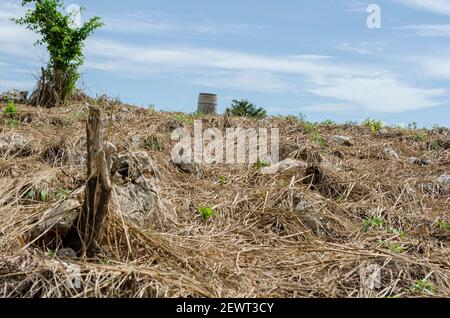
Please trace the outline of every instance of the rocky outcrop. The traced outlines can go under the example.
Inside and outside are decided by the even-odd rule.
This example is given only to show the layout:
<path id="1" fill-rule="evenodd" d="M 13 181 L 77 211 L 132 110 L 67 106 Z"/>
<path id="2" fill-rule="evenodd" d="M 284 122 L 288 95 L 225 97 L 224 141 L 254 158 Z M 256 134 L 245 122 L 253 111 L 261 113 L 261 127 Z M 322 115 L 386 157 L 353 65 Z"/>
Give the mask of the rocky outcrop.
<path id="1" fill-rule="evenodd" d="M 433 195 L 443 195 L 445 196 L 450 195 L 450 174 L 444 174 L 436 179 L 434 182 L 431 182 L 419 185 L 419 189 L 420 189 Z"/>
<path id="2" fill-rule="evenodd" d="M 0 101 L 2 102 L 6 102 L 10 100 L 11 100 L 15 103 L 26 103 L 28 94 L 28 91 L 21 91 L 14 89 L 13 89 L 0 94 Z"/>
<path id="3" fill-rule="evenodd" d="M 162 202 L 157 182 L 158 171 L 153 162 L 145 152 L 135 152 L 130 154 L 120 155 L 115 158 L 115 162 L 113 166 L 115 173 L 113 178 L 114 184 L 113 202 L 116 206 L 117 210 L 121 212 L 126 216 L 145 223 L 151 223 L 159 219 L 171 218 L 175 216 L 172 209 Z"/>
<path id="4" fill-rule="evenodd" d="M 26 156 L 30 155 L 33 151 L 31 140 L 19 134 L 9 135 L 11 134 L 0 134 L 0 155 L 5 156 L 3 155 L 10 156 Z"/>
<path id="5" fill-rule="evenodd" d="M 332 142 L 343 146 L 353 146 L 354 143 L 350 137 L 342 136 L 333 136 L 331 139 Z"/>
<path id="6" fill-rule="evenodd" d="M 175 216 L 175 211 L 172 206 L 162 201 L 157 183 L 157 168 L 145 152 L 135 152 L 115 156 L 112 170 L 114 183 L 112 201 L 112 210 L 131 220 L 147 226 L 155 222 L 167 219 L 173 219 Z M 85 189 L 84 185 L 76 191 L 64 201 L 57 204 L 45 212 L 42 218 L 38 221 L 36 226 L 29 233 L 29 239 L 34 240 L 41 236 L 52 238 L 56 235 L 63 238 L 68 234 L 81 211 Z"/>
<path id="7" fill-rule="evenodd" d="M 386 147 L 388 148 L 384 148 L 383 151 L 384 157 L 387 159 L 394 160 L 398 160 L 399 158 L 399 156 L 395 150 L 390 147 Z"/>

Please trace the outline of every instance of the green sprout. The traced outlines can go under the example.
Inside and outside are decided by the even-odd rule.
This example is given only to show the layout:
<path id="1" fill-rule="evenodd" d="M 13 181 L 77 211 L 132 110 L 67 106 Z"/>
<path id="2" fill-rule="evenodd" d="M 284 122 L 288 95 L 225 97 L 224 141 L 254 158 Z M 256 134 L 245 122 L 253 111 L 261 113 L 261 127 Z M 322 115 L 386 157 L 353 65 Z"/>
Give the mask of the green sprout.
<path id="1" fill-rule="evenodd" d="M 384 224 L 384 220 L 378 217 L 373 217 L 369 219 L 368 219 L 363 222 L 363 228 L 364 232 L 368 232 L 371 229 L 380 229 L 382 228 Z"/>
<path id="2" fill-rule="evenodd" d="M 202 217 L 205 221 L 209 219 L 214 216 L 215 216 L 215 212 L 212 208 L 208 207 L 201 207 L 198 209 L 201 214 Z"/>
<path id="3" fill-rule="evenodd" d="M 15 105 L 13 100 L 12 99 L 8 99 L 6 110 L 5 109 L 6 114 L 13 114 L 17 112 L 17 109 Z"/>

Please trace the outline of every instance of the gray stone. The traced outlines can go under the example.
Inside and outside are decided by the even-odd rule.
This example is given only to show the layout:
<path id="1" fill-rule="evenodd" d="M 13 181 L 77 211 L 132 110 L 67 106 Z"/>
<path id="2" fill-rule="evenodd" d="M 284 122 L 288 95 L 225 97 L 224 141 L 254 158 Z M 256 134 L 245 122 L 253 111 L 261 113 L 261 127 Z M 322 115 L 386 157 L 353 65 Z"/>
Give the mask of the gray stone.
<path id="1" fill-rule="evenodd" d="M 450 193 L 450 174 L 445 174 L 436 179 L 436 183 L 440 189 L 440 192 L 445 195 L 449 195 Z"/>
<path id="2" fill-rule="evenodd" d="M 160 196 L 157 177 L 158 173 L 156 166 L 145 152 L 135 152 L 125 155 L 120 155 L 114 158 L 113 171 L 116 171 L 113 179 L 114 185 L 113 202 L 121 213 L 126 216 L 146 224 L 151 223 L 159 219 L 173 218 L 174 214 L 170 207 L 163 203 Z"/>
<path id="3" fill-rule="evenodd" d="M 42 235 L 51 231 L 57 233 L 61 237 L 65 237 L 68 233 L 79 214 L 81 210 L 82 205 L 78 200 L 70 199 L 69 199 L 57 204 L 50 209 L 45 212 L 43 216 L 38 222 L 36 226 L 30 231 L 30 236 L 31 240 L 35 239 Z"/>
<path id="4" fill-rule="evenodd" d="M 331 141 L 340 145 L 347 146 L 353 146 L 353 142 L 351 138 L 350 137 L 342 136 L 333 136 L 331 139 Z"/>
<path id="5" fill-rule="evenodd" d="M 268 167 L 264 167 L 260 169 L 259 173 L 263 175 L 274 175 L 280 172 L 281 172 L 294 168 L 306 168 L 307 164 L 301 161 L 290 159 L 286 159 L 282 161 L 272 165 Z"/>
<path id="6" fill-rule="evenodd" d="M 422 166 L 426 166 L 430 164 L 430 162 L 424 159 L 422 159 L 414 157 L 411 157 L 407 159 L 407 161 L 409 164 Z"/>
<path id="7" fill-rule="evenodd" d="M 32 153 L 33 149 L 32 148 L 31 141 L 25 137 L 21 135 L 17 134 L 12 135 L 8 134 L 0 134 L 0 155 L 4 155 L 15 156 L 13 155 L 22 156 L 26 156 Z"/>
<path id="8" fill-rule="evenodd" d="M 26 103 L 28 94 L 28 91 L 21 91 L 14 89 L 13 89 L 0 94 L 0 101 L 5 102 L 9 101 L 7 100 L 11 100 L 15 103 Z"/>
<path id="9" fill-rule="evenodd" d="M 71 248 L 61 248 L 63 249 L 59 249 L 56 253 L 56 256 L 60 258 L 69 258 L 73 259 L 77 258 L 76 252 Z"/>
<path id="10" fill-rule="evenodd" d="M 396 152 L 396 151 L 391 148 L 388 147 L 388 148 L 383 149 L 383 152 L 384 154 L 388 159 L 397 160 L 399 159 L 399 155 Z"/>
<path id="11" fill-rule="evenodd" d="M 176 165 L 179 169 L 180 170 L 185 173 L 190 174 L 197 176 L 197 178 L 201 178 L 203 175 L 203 171 L 200 164 L 194 163 L 183 162 L 179 163 L 176 163 Z"/>

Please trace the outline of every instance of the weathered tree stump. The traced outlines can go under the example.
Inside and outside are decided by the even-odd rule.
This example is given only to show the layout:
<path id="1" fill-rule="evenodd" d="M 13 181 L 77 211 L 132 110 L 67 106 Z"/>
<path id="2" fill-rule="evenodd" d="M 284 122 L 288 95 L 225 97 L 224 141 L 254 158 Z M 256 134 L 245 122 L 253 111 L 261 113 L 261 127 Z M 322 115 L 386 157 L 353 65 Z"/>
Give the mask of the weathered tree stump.
<path id="1" fill-rule="evenodd" d="M 78 255 L 84 255 L 88 257 L 94 256 L 96 245 L 101 233 L 104 218 L 107 213 L 112 190 L 112 181 L 111 177 L 112 157 L 117 149 L 111 144 L 103 140 L 102 118 L 102 114 L 99 108 L 91 106 L 87 126 L 87 152 L 88 156 L 87 165 L 87 179 L 83 207 L 79 216 L 67 238 L 68 244 L 76 251 Z"/>

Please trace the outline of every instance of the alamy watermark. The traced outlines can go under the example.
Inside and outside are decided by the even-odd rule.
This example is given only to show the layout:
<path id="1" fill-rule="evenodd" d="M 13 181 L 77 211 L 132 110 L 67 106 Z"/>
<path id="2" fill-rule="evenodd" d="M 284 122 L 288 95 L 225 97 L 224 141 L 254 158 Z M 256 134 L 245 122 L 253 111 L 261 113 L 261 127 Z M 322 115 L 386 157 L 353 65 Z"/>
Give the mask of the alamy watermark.
<path id="1" fill-rule="evenodd" d="M 366 12 L 370 14 L 367 19 L 367 27 L 370 29 L 381 29 L 381 7 L 377 4 L 371 4 L 367 7 Z"/>
<path id="2" fill-rule="evenodd" d="M 372 264 L 368 266 L 363 270 L 362 276 L 364 280 L 364 283 L 367 288 L 371 290 L 376 290 L 381 288 L 381 269 L 380 265 Z"/>
<path id="3" fill-rule="evenodd" d="M 79 266 L 74 264 L 69 264 L 71 265 L 67 265 L 66 271 L 68 275 L 66 281 L 66 285 L 68 289 L 80 289 L 81 287 L 81 271 Z"/>
<path id="4" fill-rule="evenodd" d="M 230 128 L 223 132 L 216 128 L 210 128 L 203 130 L 203 125 L 201 120 L 194 120 L 194 135 L 186 128 L 178 128 L 173 132 L 171 137 L 173 141 L 177 142 L 172 150 L 172 161 L 177 164 L 186 163 L 225 164 L 255 164 L 259 161 L 265 161 L 271 164 L 275 164 L 279 162 L 279 128 Z M 270 152 L 269 149 L 269 135 L 270 137 Z"/>

